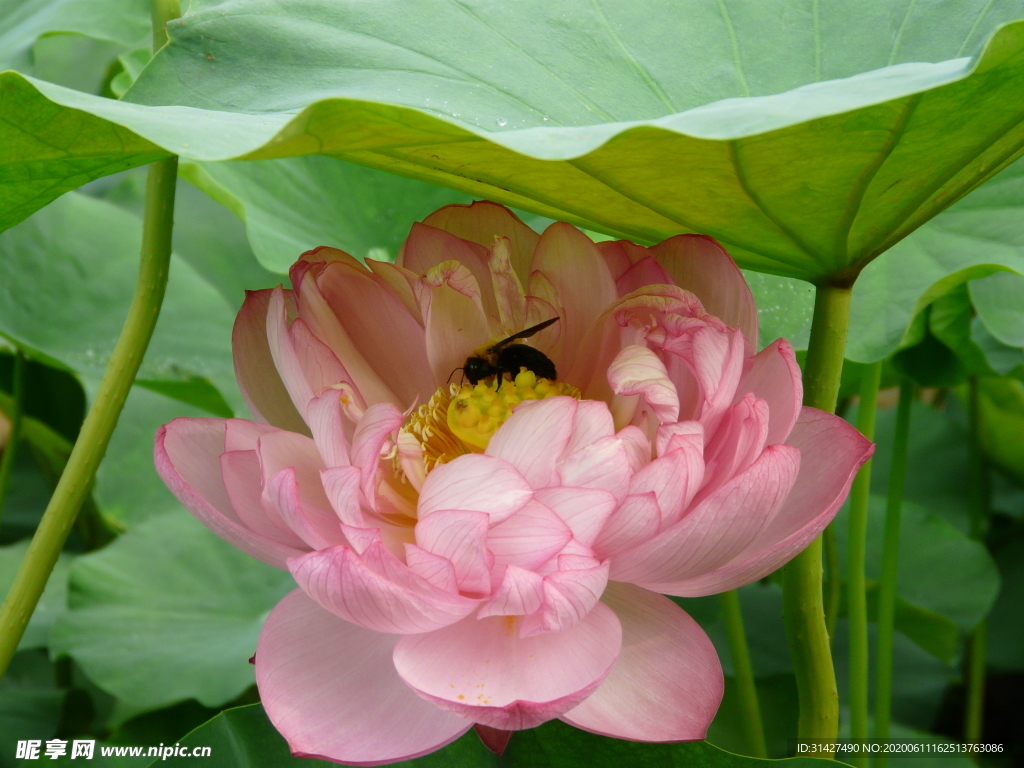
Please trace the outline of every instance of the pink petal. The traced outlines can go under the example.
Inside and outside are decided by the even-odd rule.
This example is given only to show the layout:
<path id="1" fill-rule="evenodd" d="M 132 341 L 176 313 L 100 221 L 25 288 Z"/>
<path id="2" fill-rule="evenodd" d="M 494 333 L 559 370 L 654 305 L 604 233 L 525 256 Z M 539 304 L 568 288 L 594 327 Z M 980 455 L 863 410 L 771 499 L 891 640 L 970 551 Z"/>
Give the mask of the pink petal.
<path id="1" fill-rule="evenodd" d="M 590 567 L 567 569 L 562 569 L 562 561 L 572 557 L 563 555 L 559 560 L 559 570 L 545 576 L 543 584 L 544 600 L 538 630 L 558 632 L 574 627 L 585 618 L 596 606 L 608 583 L 609 563 L 597 563 L 590 558 L 583 558 L 596 563 Z"/>
<path id="2" fill-rule="evenodd" d="M 614 495 L 607 491 L 597 489 L 562 486 L 543 489 L 535 492 L 534 498 L 549 508 L 564 522 L 569 526 L 575 539 L 586 546 L 592 546 L 603 527 L 617 506 L 617 501 Z"/>
<path id="3" fill-rule="evenodd" d="M 805 548 L 830 522 L 845 499 L 856 472 L 874 451 L 874 446 L 853 427 L 838 417 L 806 406 L 788 438 L 788 444 L 798 448 L 801 454 L 800 473 L 779 514 L 732 561 L 710 572 L 668 584 L 660 585 L 658 591 L 681 596 L 702 596 L 736 588 L 760 579 L 776 570 Z"/>
<path id="4" fill-rule="evenodd" d="M 594 552 L 601 558 L 609 557 L 638 545 L 653 537 L 661 527 L 661 512 L 654 492 L 650 491 L 640 494 L 628 495 L 610 517 L 593 545 Z"/>
<path id="5" fill-rule="evenodd" d="M 446 262 L 456 262 L 471 274 L 477 287 L 485 315 L 498 317 L 498 310 L 491 288 L 491 274 L 487 264 L 487 248 L 493 244 L 493 238 L 485 247 L 453 235 L 439 228 L 415 222 L 395 261 L 397 265 L 411 272 L 424 276 Z"/>
<path id="6" fill-rule="evenodd" d="M 273 508 L 290 529 L 310 547 L 315 550 L 346 543 L 339 519 L 333 514 L 302 501 L 295 469 L 288 466 L 274 474 L 266 483 L 262 496 L 265 506 Z"/>
<path id="7" fill-rule="evenodd" d="M 365 518 L 360 505 L 360 484 L 361 474 L 358 467 L 347 466 L 345 467 L 333 467 L 321 470 L 320 475 L 323 488 L 332 508 L 342 524 L 352 526 L 361 527 L 365 525 Z"/>
<path id="8" fill-rule="evenodd" d="M 454 509 L 487 512 L 492 525 L 507 519 L 523 507 L 533 495 L 529 485 L 511 464 L 495 457 L 478 454 L 469 454 L 437 467 L 428 474 L 420 493 L 417 511 L 420 520 L 439 510 Z"/>
<path id="9" fill-rule="evenodd" d="M 314 336 L 302 319 L 294 320 L 289 329 L 287 318 L 290 312 L 291 295 L 278 288 L 272 292 L 267 312 L 267 333 L 269 348 L 275 366 L 300 414 L 305 415 L 310 401 L 320 390 L 349 379 L 348 375 L 331 350 Z"/>
<path id="10" fill-rule="evenodd" d="M 537 401 L 527 401 L 528 407 L 520 406 L 498 430 L 488 444 L 485 454 L 505 460 L 515 467 L 533 488 L 544 488 L 558 481 L 554 467 L 570 442 L 577 409 L 577 400 L 571 397 L 552 397 Z"/>
<path id="11" fill-rule="evenodd" d="M 744 341 L 741 334 L 730 331 L 723 331 L 710 325 L 705 326 L 676 340 L 672 346 L 666 345 L 666 349 L 681 355 L 691 369 L 703 401 L 698 419 L 704 426 L 707 435 L 714 431 L 726 409 L 733 403 L 743 369 L 744 355 Z M 688 399 L 681 390 L 680 403 Z"/>
<path id="12" fill-rule="evenodd" d="M 462 592 L 487 596 L 491 591 L 490 560 L 486 546 L 489 518 L 485 512 L 452 510 L 444 510 L 435 512 L 417 523 L 415 529 L 417 544 L 425 550 L 450 561 L 453 565 L 458 586 Z"/>
<path id="13" fill-rule="evenodd" d="M 225 419 L 224 451 L 248 451 L 255 450 L 259 438 L 263 435 L 278 429 L 270 425 L 241 419 Z"/>
<path id="14" fill-rule="evenodd" d="M 289 559 L 288 566 L 300 588 L 322 607 L 347 621 L 375 631 L 404 634 L 428 632 L 458 621 L 475 609 L 479 601 L 443 591 L 410 570 L 387 551 L 380 541 L 369 547 L 360 555 L 348 547 L 336 546 Z"/>
<path id="15" fill-rule="evenodd" d="M 275 567 L 283 568 L 287 559 L 302 552 L 294 547 L 250 530 L 237 516 L 224 486 L 220 468 L 219 456 L 224 452 L 225 421 L 218 419 L 178 418 L 158 430 L 155 440 L 154 457 L 157 472 L 171 491 L 193 515 L 220 537 L 247 553 Z"/>
<path id="16" fill-rule="evenodd" d="M 254 450 L 226 452 L 219 457 L 225 490 L 240 521 L 251 530 L 261 535 L 302 551 L 307 549 L 308 545 L 292 531 L 279 516 L 272 517 L 267 514 L 262 501 L 262 478 L 258 456 Z"/>
<path id="17" fill-rule="evenodd" d="M 317 276 L 322 269 L 314 270 L 310 269 L 301 279 L 302 289 L 299 293 L 299 314 L 316 336 L 328 345 L 339 360 L 343 360 L 356 390 L 363 401 L 368 404 L 387 402 L 398 404 L 404 402 L 392 390 L 358 348 L 317 284 Z M 420 322 L 412 318 L 418 327 Z"/>
<path id="18" fill-rule="evenodd" d="M 450 260 L 435 268 L 417 283 L 415 290 L 425 322 L 425 350 L 435 386 L 443 383 L 451 377 L 453 371 L 463 366 L 468 356 L 478 347 L 489 340 L 488 320 L 482 309 L 480 291 L 475 279 L 466 268 Z"/>
<path id="19" fill-rule="evenodd" d="M 738 554 L 767 526 L 780 510 L 795 482 L 800 464 L 800 453 L 789 445 L 769 446 L 750 468 L 727 483 L 677 522 L 649 541 L 627 552 L 618 554 L 612 562 L 612 579 L 640 584 L 654 591 L 665 592 L 657 586 L 697 576 L 720 567 Z"/>
<path id="20" fill-rule="evenodd" d="M 621 652 L 609 675 L 593 694 L 560 718 L 575 727 L 607 736 L 638 741 L 667 742 L 703 739 L 723 696 L 724 678 L 714 646 L 698 624 L 669 599 L 635 586 L 612 582 L 604 593 L 601 601 L 614 610 L 622 625 L 623 639 Z"/>
<path id="21" fill-rule="evenodd" d="M 324 492 L 319 473 L 325 467 L 313 440 L 303 435 L 282 431 L 277 431 L 260 436 L 256 450 L 260 463 L 264 486 L 276 474 L 286 468 L 294 468 L 303 503 L 325 510 L 331 509 L 330 503 Z"/>
<path id="22" fill-rule="evenodd" d="M 267 337 L 267 313 L 272 290 L 248 291 L 234 324 L 232 335 L 232 342 L 235 373 L 242 393 L 250 410 L 256 418 L 272 424 L 279 428 L 304 433 L 308 431 L 302 417 L 296 408 L 274 364 Z"/>
<path id="23" fill-rule="evenodd" d="M 387 284 L 390 289 L 397 295 L 411 315 L 423 326 L 423 321 L 420 311 L 419 304 L 413 293 L 413 286 L 420 275 L 390 262 L 373 260 L 368 258 L 364 261 L 374 274 Z"/>
<path id="24" fill-rule="evenodd" d="M 468 205 L 456 204 L 445 206 L 424 219 L 423 223 L 450 232 L 458 237 L 489 248 L 497 237 L 507 237 L 511 245 L 511 263 L 521 280 L 526 281 L 529 276 L 532 256 L 540 236 L 526 225 L 513 213 L 503 206 L 487 201 L 476 201 Z"/>
<path id="25" fill-rule="evenodd" d="M 654 284 L 674 284 L 673 279 L 653 257 L 647 256 L 629 267 L 623 274 L 616 279 L 616 285 L 619 296 L 623 296 L 643 286 Z"/>
<path id="26" fill-rule="evenodd" d="M 273 610 L 264 625 L 256 652 L 256 678 L 264 708 L 275 727 L 287 740 L 293 754 L 359 765 L 375 765 L 419 757 L 455 740 L 471 727 L 472 722 L 441 710 L 418 696 L 397 676 L 392 659 L 395 636 L 370 631 L 338 619 L 297 590 L 285 597 Z"/>
<path id="27" fill-rule="evenodd" d="M 495 298 L 498 322 L 501 328 L 509 334 L 528 328 L 532 324 L 527 321 L 527 300 L 521 279 L 516 273 L 511 263 L 511 242 L 506 238 L 497 238 L 488 250 L 486 260 L 490 276 L 490 282 Z"/>
<path id="28" fill-rule="evenodd" d="M 361 357 L 406 406 L 418 398 L 424 403 L 437 388 L 427 359 L 424 329 L 389 286 L 366 269 L 353 267 L 340 263 L 332 263 L 325 268 L 316 281 L 316 285 Z M 344 355 L 335 348 L 340 360 L 345 362 L 357 386 L 368 402 L 372 402 Z M 304 286 L 302 300 L 306 299 Z"/>
<path id="29" fill-rule="evenodd" d="M 684 444 L 671 452 L 652 461 L 635 474 L 630 481 L 628 491 L 629 495 L 641 495 L 650 491 L 655 493 L 661 513 L 661 524 L 663 528 L 671 525 L 684 513 L 700 487 L 704 477 L 704 462 L 701 453 L 690 444 Z"/>
<path id="30" fill-rule="evenodd" d="M 565 455 L 569 455 L 601 439 L 615 435 L 615 431 L 613 419 L 608 407 L 604 402 L 593 400 L 583 400 L 577 402 L 570 442 L 565 449 Z"/>
<path id="31" fill-rule="evenodd" d="M 625 495 L 631 473 L 630 457 L 622 440 L 616 437 L 608 437 L 600 440 L 570 455 L 564 460 L 559 468 L 562 484 L 605 490 L 620 498 Z"/>
<path id="32" fill-rule="evenodd" d="M 563 222 L 553 224 L 543 233 L 535 249 L 531 269 L 542 273 L 555 289 L 562 308 L 560 348 L 568 369 L 587 331 L 603 312 L 617 297 L 616 287 L 605 261 L 592 241 L 575 227 Z"/>
<path id="33" fill-rule="evenodd" d="M 458 592 L 457 580 L 454 566 L 451 561 L 444 557 L 432 553 L 414 544 L 405 544 L 405 555 L 406 563 L 412 571 L 443 591 L 454 593 Z"/>
<path id="34" fill-rule="evenodd" d="M 495 558 L 494 566 L 498 568 L 504 565 L 513 564 L 528 569 L 537 568 L 563 549 L 572 538 L 572 530 L 552 510 L 536 500 L 532 500 L 508 519 L 490 529 L 486 545 Z"/>
<path id="35" fill-rule="evenodd" d="M 495 616 L 520 616 L 534 613 L 541 608 L 544 597 L 544 578 L 533 571 L 514 565 L 508 565 L 498 589 L 492 599 L 483 605 L 477 615 L 479 619 Z"/>
<path id="36" fill-rule="evenodd" d="M 658 356 L 648 348 L 637 345 L 629 345 L 622 349 L 613 361 L 608 370 L 608 380 L 613 392 L 623 396 L 640 395 L 653 410 L 658 419 L 663 423 L 677 421 L 679 417 L 679 398 L 674 384 L 669 378 L 664 364 Z"/>
<path id="37" fill-rule="evenodd" d="M 307 407 L 306 416 L 315 443 L 326 467 L 338 467 L 347 466 L 351 463 L 341 406 L 341 392 L 336 389 L 326 389 L 310 401 Z"/>
<path id="38" fill-rule="evenodd" d="M 598 603 L 582 622 L 562 632 L 547 632 L 521 639 L 516 631 L 518 620 L 512 617 L 471 618 L 429 634 L 402 637 L 396 645 L 393 658 L 399 675 L 420 695 L 444 709 L 488 726 L 505 730 L 532 728 L 573 708 L 594 690 L 615 662 L 621 643 L 621 628 L 613 611 Z"/>
<path id="39" fill-rule="evenodd" d="M 693 450 L 703 453 L 704 445 L 704 430 L 703 425 L 695 421 L 683 421 L 659 426 L 656 436 L 656 447 L 657 455 L 662 456 L 673 450 L 685 446 L 692 446 Z"/>
<path id="40" fill-rule="evenodd" d="M 632 473 L 638 472 L 652 460 L 652 449 L 651 442 L 647 435 L 637 425 L 629 425 L 616 433 L 616 437 L 621 440 L 627 452 Z"/>
<path id="41" fill-rule="evenodd" d="M 709 313 L 719 318 L 729 326 L 740 328 L 753 349 L 758 347 L 757 312 L 752 294 L 736 264 L 722 247 L 711 238 L 699 235 L 677 235 L 651 248 L 650 252 L 672 277 L 675 284 L 697 295 Z"/>
<path id="42" fill-rule="evenodd" d="M 733 405 L 726 413 L 704 450 L 705 474 L 705 484 L 697 498 L 698 503 L 730 478 L 744 471 L 761 453 L 765 445 L 769 427 L 768 405 L 764 400 L 757 398 L 750 392 L 739 402 Z"/>
<path id="43" fill-rule="evenodd" d="M 801 372 L 792 347 L 786 339 L 779 339 L 769 345 L 758 354 L 746 359 L 744 363 L 744 372 L 737 389 L 736 400 L 749 392 L 766 401 L 769 408 L 770 421 L 766 440 L 768 444 L 781 443 L 785 441 L 801 413 L 803 392 Z"/>
<path id="44" fill-rule="evenodd" d="M 371 504 L 375 503 L 375 486 L 382 447 L 391 434 L 401 426 L 405 416 L 390 403 L 379 403 L 369 407 L 357 425 L 353 437 L 351 458 L 353 464 L 361 469 L 361 489 L 366 500 Z"/>

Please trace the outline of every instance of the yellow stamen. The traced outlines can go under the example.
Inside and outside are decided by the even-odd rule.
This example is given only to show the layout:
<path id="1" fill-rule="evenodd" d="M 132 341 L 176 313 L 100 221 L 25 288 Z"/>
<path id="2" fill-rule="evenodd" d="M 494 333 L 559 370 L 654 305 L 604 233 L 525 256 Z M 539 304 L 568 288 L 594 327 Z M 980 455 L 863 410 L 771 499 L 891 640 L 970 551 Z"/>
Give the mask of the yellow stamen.
<path id="1" fill-rule="evenodd" d="M 447 414 L 447 424 L 451 433 L 468 447 L 468 451 L 483 452 L 495 432 L 510 416 L 513 408 L 524 400 L 534 400 L 563 395 L 579 398 L 581 394 L 578 389 L 563 382 L 553 382 L 547 379 L 538 379 L 534 372 L 521 368 L 514 381 L 502 380 L 500 384 L 480 382 L 473 386 L 463 385 L 457 392 L 453 391 Z"/>

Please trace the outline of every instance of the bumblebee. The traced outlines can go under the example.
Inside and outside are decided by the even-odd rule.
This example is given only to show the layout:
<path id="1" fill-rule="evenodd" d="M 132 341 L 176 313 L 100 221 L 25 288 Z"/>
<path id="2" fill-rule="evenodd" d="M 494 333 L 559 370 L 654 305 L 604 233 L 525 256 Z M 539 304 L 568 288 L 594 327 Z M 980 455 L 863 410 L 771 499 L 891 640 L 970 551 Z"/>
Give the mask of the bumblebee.
<path id="1" fill-rule="evenodd" d="M 500 386 L 506 372 L 513 380 L 523 367 L 534 373 L 537 377 L 554 381 L 557 377 L 556 367 L 552 361 L 539 350 L 524 344 L 512 343 L 517 340 L 531 337 L 560 319 L 559 317 L 554 317 L 511 336 L 488 347 L 481 347 L 468 357 L 462 369 L 464 376 L 473 385 L 492 376 L 497 376 L 496 386 Z"/>

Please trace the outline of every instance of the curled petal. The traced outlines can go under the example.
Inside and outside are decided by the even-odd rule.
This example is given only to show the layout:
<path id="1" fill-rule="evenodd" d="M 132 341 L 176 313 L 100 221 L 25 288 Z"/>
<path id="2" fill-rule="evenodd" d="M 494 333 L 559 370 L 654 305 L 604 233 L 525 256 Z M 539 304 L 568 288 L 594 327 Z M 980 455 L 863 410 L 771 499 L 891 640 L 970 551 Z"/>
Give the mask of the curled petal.
<path id="1" fill-rule="evenodd" d="M 471 454 L 458 457 L 449 463 L 437 467 L 428 474 L 421 490 L 417 509 L 420 520 L 439 510 L 464 510 L 484 512 L 488 514 L 492 525 L 507 519 L 523 507 L 532 496 L 532 489 L 515 468 L 507 462 L 495 457 L 477 454 Z"/>
<path id="2" fill-rule="evenodd" d="M 451 260 L 434 268 L 414 286 L 425 322 L 425 348 L 435 385 L 447 381 L 454 371 L 463 365 L 474 349 L 488 341 L 489 333 L 487 318 L 482 307 L 480 290 L 476 280 L 467 268 Z"/>
<path id="3" fill-rule="evenodd" d="M 397 676 L 392 659 L 396 636 L 372 631 L 341 620 L 317 605 L 297 589 L 276 605 L 263 627 L 255 655 L 256 678 L 263 706 L 276 729 L 285 737 L 293 754 L 359 765 L 374 765 L 411 759 L 433 751 L 458 738 L 472 726 L 470 721 L 442 710 L 418 696 Z"/>
<path id="4" fill-rule="evenodd" d="M 338 467 L 350 465 L 349 446 L 342 415 L 342 392 L 334 388 L 327 388 L 309 402 L 306 413 L 312 436 L 326 467 Z"/>
<path id="5" fill-rule="evenodd" d="M 782 508 L 765 529 L 728 563 L 707 573 L 657 585 L 657 591 L 680 596 L 701 596 L 733 589 L 760 579 L 776 570 L 805 548 L 831 521 L 845 499 L 857 470 L 873 453 L 875 447 L 853 427 L 839 417 L 805 406 L 788 439 L 788 444 L 799 449 L 801 456 L 800 473 Z"/>
<path id="6" fill-rule="evenodd" d="M 353 438 L 352 453 L 352 465 L 359 467 L 361 472 L 361 489 L 365 498 L 371 505 L 375 503 L 375 486 L 381 450 L 385 442 L 390 436 L 403 422 L 404 416 L 398 409 L 389 403 L 379 403 L 369 407 L 356 426 Z"/>
<path id="7" fill-rule="evenodd" d="M 544 488 L 536 492 L 534 498 L 552 510 L 571 529 L 573 537 L 585 546 L 591 546 L 618 504 L 614 495 L 605 490 L 567 486 Z"/>
<path id="8" fill-rule="evenodd" d="M 279 471 L 269 478 L 263 490 L 263 498 L 265 506 L 272 506 L 280 517 L 296 535 L 312 548 L 317 549 L 345 543 L 345 538 L 341 529 L 341 523 L 335 515 L 306 503 L 301 499 L 299 485 L 294 468 L 288 467 Z"/>
<path id="9" fill-rule="evenodd" d="M 753 296 L 739 268 L 725 250 L 712 238 L 700 235 L 677 235 L 651 248 L 650 252 L 672 278 L 675 284 L 699 296 L 707 311 L 719 318 L 728 326 L 741 329 L 751 348 L 756 349 L 758 345 L 758 326 L 757 311 Z"/>
<path id="10" fill-rule="evenodd" d="M 664 363 L 651 349 L 637 345 L 630 345 L 622 349 L 613 361 L 608 370 L 609 385 L 617 395 L 628 396 L 639 395 L 647 402 L 661 423 L 677 422 L 679 415 L 679 398 L 674 384 L 669 378 Z"/>
<path id="11" fill-rule="evenodd" d="M 704 463 L 700 452 L 691 443 L 682 443 L 679 447 L 649 463 L 633 476 L 629 484 L 628 495 L 639 495 L 649 492 L 655 493 L 661 514 L 661 526 L 666 527 L 677 521 L 688 507 L 701 485 L 704 475 Z"/>
<path id="12" fill-rule="evenodd" d="M 535 727 L 572 709 L 598 686 L 614 663 L 621 644 L 621 627 L 613 611 L 600 603 L 577 625 L 561 632 L 546 632 L 522 639 L 517 632 L 519 619 L 511 617 L 468 618 L 459 623 L 428 634 L 403 636 L 396 645 L 393 658 L 400 677 L 418 693 L 441 708 L 493 728 L 518 730 Z"/>
<path id="13" fill-rule="evenodd" d="M 522 509 L 506 520 L 492 528 L 488 533 L 487 548 L 494 554 L 496 567 L 512 564 L 529 569 L 537 568 L 561 551 L 572 539 L 572 531 L 555 512 L 536 500 L 531 500 Z"/>
<path id="14" fill-rule="evenodd" d="M 652 538 L 661 528 L 661 512 L 656 495 L 652 490 L 641 494 L 628 495 L 610 517 L 593 544 L 593 550 L 600 558 L 607 558 L 638 545 Z"/>
<path id="15" fill-rule="evenodd" d="M 493 557 L 489 555 L 486 546 L 489 518 L 486 513 L 477 511 L 445 510 L 433 513 L 416 524 L 416 541 L 421 548 L 452 562 L 458 586 L 463 592 L 486 595 L 491 592 L 490 567 Z"/>
<path id="16" fill-rule="evenodd" d="M 612 562 L 612 579 L 640 584 L 655 591 L 662 591 L 661 585 L 700 575 L 722 566 L 744 549 L 772 520 L 780 510 L 795 482 L 800 465 L 800 452 L 791 446 L 777 445 L 768 447 L 748 470 L 732 479 L 682 518 L 649 541 L 615 557 Z"/>
<path id="17" fill-rule="evenodd" d="M 544 597 L 539 626 L 535 631 L 561 631 L 574 626 L 584 619 L 595 606 L 603 593 L 608 582 L 609 563 L 599 563 L 592 558 L 582 558 L 584 567 L 574 567 L 571 555 L 559 556 L 559 570 L 545 576 L 543 584 Z"/>
<path id="18" fill-rule="evenodd" d="M 784 338 L 771 343 L 756 355 L 745 360 L 744 371 L 737 390 L 737 401 L 749 392 L 764 400 L 768 404 L 770 418 L 766 443 L 773 444 L 785 442 L 801 413 L 803 393 L 801 372 L 792 347 Z"/>
<path id="19" fill-rule="evenodd" d="M 576 727 L 611 737 L 640 741 L 665 742 L 703 739 L 723 697 L 724 678 L 715 648 L 700 626 L 679 607 L 666 598 L 633 585 L 612 582 L 604 593 L 602 602 L 615 611 L 622 625 L 623 643 L 618 659 L 608 676 L 593 694 L 560 718 Z"/>
<path id="20" fill-rule="evenodd" d="M 288 545 L 302 551 L 308 548 L 307 544 L 292 531 L 278 515 L 269 516 L 261 500 L 262 479 L 258 456 L 254 450 L 237 450 L 223 453 L 220 457 L 221 470 L 225 489 L 239 520 L 252 531 L 268 538 Z"/>
<path id="21" fill-rule="evenodd" d="M 335 513 L 342 524 L 357 527 L 366 526 L 365 517 L 360 506 L 360 472 L 359 468 L 352 466 L 329 468 L 321 471 L 320 476 L 325 493 Z"/>
<path id="22" fill-rule="evenodd" d="M 235 512 L 224 486 L 219 457 L 224 451 L 225 421 L 218 419 L 179 418 L 160 428 L 155 438 L 154 457 L 157 472 L 172 492 L 193 515 L 220 537 L 242 550 L 275 567 L 284 568 L 288 558 L 301 553 L 292 543 L 295 538 L 282 536 L 280 540 L 257 533 L 244 524 Z"/>
<path id="23" fill-rule="evenodd" d="M 381 632 L 408 634 L 428 632 L 457 622 L 476 608 L 478 601 L 443 591 L 414 573 L 386 550 L 381 542 L 370 545 L 361 555 L 348 547 L 337 546 L 313 552 L 288 560 L 288 565 L 300 588 L 318 604 L 341 618 L 363 627 Z"/>
<path id="24" fill-rule="evenodd" d="M 249 291 L 235 321 L 232 333 L 233 361 L 239 386 L 250 410 L 259 419 L 282 429 L 304 433 L 308 431 L 302 417 L 291 398 L 279 372 L 275 366 L 267 335 L 267 317 L 272 289 L 257 291 Z"/>
<path id="25" fill-rule="evenodd" d="M 481 619 L 493 616 L 521 616 L 535 613 L 541 606 L 544 600 L 544 578 L 535 572 L 515 565 L 508 565 L 498 589 L 490 601 L 483 605 L 476 616 Z"/>
<path id="26" fill-rule="evenodd" d="M 458 204 L 448 205 L 429 215 L 422 223 L 448 232 L 489 249 L 496 237 L 508 238 L 511 247 L 510 258 L 513 268 L 524 283 L 530 274 L 530 262 L 540 236 L 518 218 L 514 213 L 504 206 L 488 201 L 476 201 L 468 205 Z"/>

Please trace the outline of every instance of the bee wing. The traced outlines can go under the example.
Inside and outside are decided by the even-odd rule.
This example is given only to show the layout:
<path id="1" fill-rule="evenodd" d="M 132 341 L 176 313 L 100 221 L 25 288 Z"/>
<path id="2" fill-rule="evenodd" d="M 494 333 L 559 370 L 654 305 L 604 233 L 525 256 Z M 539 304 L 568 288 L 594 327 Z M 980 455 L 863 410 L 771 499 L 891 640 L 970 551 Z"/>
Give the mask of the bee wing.
<path id="1" fill-rule="evenodd" d="M 557 316 L 517 333 L 497 343 L 490 348 L 491 353 L 499 351 L 504 347 L 518 339 L 524 339 L 532 336 L 561 319 Z"/>

